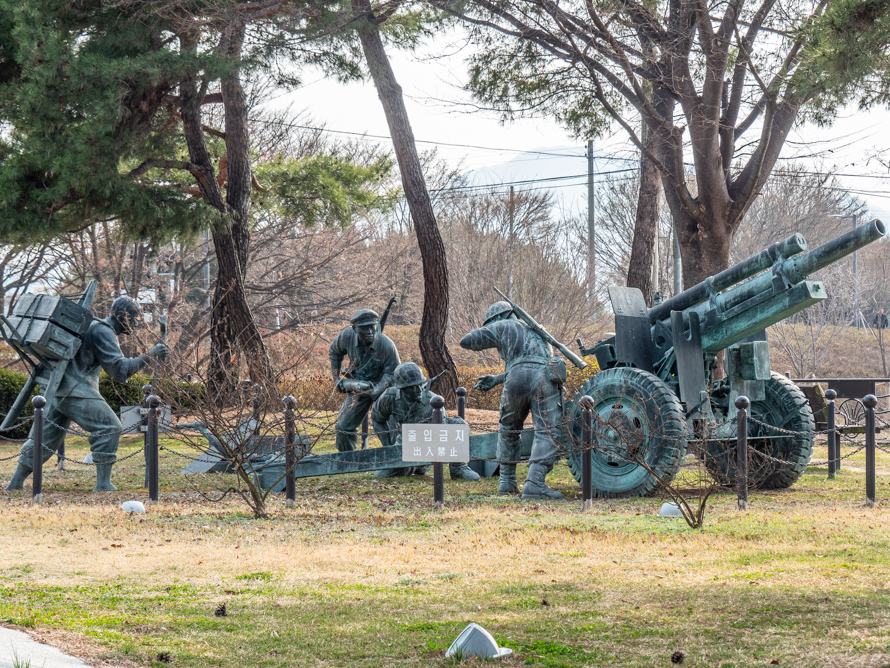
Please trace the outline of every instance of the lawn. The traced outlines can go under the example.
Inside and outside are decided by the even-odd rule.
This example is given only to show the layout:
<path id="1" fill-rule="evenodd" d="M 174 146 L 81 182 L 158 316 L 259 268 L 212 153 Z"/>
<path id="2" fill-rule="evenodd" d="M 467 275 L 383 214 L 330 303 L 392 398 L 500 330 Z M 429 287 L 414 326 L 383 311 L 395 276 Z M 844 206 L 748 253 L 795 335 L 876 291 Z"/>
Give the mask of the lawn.
<path id="1" fill-rule="evenodd" d="M 495 497 L 496 481 L 446 482 L 446 510 L 432 511 L 432 477 L 378 480 L 364 474 L 298 480 L 296 509 L 287 509 L 280 495 L 271 502 L 272 520 L 256 520 L 233 495 L 215 503 L 196 490 L 223 489 L 232 477 L 217 474 L 188 481 L 177 472 L 187 461 L 162 452 L 161 503 L 142 515 L 123 513 L 121 501 L 145 498 L 141 456 L 117 464 L 113 477 L 119 492 L 92 495 L 93 471 L 71 465 L 66 473 L 47 466 L 42 506 L 30 504 L 30 490 L 0 496 L 0 622 L 20 627 L 101 665 L 252 666 L 445 666 L 444 651 L 468 621 L 481 624 L 514 653 L 504 666 L 669 666 L 682 655 L 682 666 L 889 666 L 890 657 L 890 455 L 878 451 L 878 508 L 864 508 L 864 453 L 849 457 L 836 480 L 827 480 L 825 469 L 812 467 L 789 491 L 750 494 L 750 511 L 739 513 L 732 492 L 713 496 L 703 530 L 691 530 L 680 520 L 657 517 L 661 498 L 596 501 L 591 512 L 581 514 L 578 487 L 563 463 L 547 478 L 570 499 L 562 503 L 530 503 Z M 78 460 L 89 450 L 84 438 L 68 442 L 69 455 Z M 125 436 L 119 456 L 135 452 L 141 441 Z M 0 480 L 8 479 L 15 462 L 2 461 Z M 15 453 L 16 444 L 0 445 L 0 458 Z M 825 460 L 822 443 L 813 460 Z"/>

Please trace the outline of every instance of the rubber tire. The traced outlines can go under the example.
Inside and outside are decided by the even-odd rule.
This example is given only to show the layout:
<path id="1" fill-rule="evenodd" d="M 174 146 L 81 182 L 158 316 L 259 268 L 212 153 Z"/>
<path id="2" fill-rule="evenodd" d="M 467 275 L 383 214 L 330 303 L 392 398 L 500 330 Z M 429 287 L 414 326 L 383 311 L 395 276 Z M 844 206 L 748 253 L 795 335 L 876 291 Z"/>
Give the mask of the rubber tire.
<path id="1" fill-rule="evenodd" d="M 685 456 L 688 435 L 684 412 L 678 399 L 666 383 L 653 374 L 632 367 L 614 367 L 598 373 L 581 387 L 566 416 L 571 420 L 573 449 L 579 448 L 582 442 L 579 400 L 583 395 L 590 395 L 594 401 L 593 411 L 606 419 L 619 398 L 627 403 L 629 399 L 633 403 L 632 413 L 655 434 L 644 443 L 646 462 L 666 482 L 673 481 Z M 619 498 L 643 496 L 658 491 L 658 481 L 640 464 L 626 463 L 616 466 L 608 464 L 609 458 L 594 450 L 592 454 L 593 494 L 599 498 Z M 570 452 L 567 458 L 570 469 L 578 483 L 582 482 L 582 452 Z M 599 436 L 596 430 L 604 428 L 594 422 L 595 444 Z"/>
<path id="2" fill-rule="evenodd" d="M 748 420 L 748 446 L 762 451 L 769 442 L 773 448 L 767 453 L 788 463 L 781 463 L 768 460 L 758 462 L 749 458 L 749 486 L 755 489 L 767 490 L 788 488 L 796 482 L 805 471 L 812 455 L 815 433 L 815 422 L 809 402 L 799 387 L 781 374 L 772 371 L 772 379 L 765 382 L 765 401 L 752 402 L 748 415 L 766 423 L 800 433 L 768 442 L 756 440 L 758 434 L 776 434 Z M 729 485 L 735 485 L 736 467 L 735 452 L 730 456 L 723 456 L 720 452 L 735 447 L 735 441 L 708 444 L 708 451 L 712 456 L 705 457 L 705 463 L 709 471 L 719 482 Z"/>

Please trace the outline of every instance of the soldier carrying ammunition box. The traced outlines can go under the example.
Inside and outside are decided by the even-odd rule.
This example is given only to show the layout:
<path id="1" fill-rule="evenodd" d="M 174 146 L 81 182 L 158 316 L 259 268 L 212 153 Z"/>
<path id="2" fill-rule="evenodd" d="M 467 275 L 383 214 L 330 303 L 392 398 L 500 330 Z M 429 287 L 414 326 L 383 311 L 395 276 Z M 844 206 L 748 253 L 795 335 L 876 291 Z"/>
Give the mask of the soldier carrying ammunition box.
<path id="1" fill-rule="evenodd" d="M 142 318 L 141 308 L 132 298 L 124 296 L 116 299 L 112 304 L 110 317 L 90 322 L 75 355 L 67 365 L 55 393 L 47 392 L 47 404 L 44 411 L 43 458 L 44 463 L 58 450 L 64 440 L 67 429 L 73 421 L 90 433 L 89 440 L 97 475 L 95 491 L 109 491 L 117 489 L 110 481 L 111 469 L 116 458 L 122 423 L 99 392 L 99 376 L 102 369 L 114 380 L 123 382 L 146 366 L 152 357 L 162 362 L 167 357 L 167 347 L 162 343 L 155 345 L 149 353 L 133 358 L 124 358 L 116 337 L 129 333 L 138 326 Z M 22 447 L 17 468 L 7 490 L 21 490 L 24 481 L 32 472 L 31 466 L 33 441 L 29 438 Z"/>
<path id="2" fill-rule="evenodd" d="M 329 353 L 332 375 L 337 391 L 348 395 L 342 405 L 335 425 L 336 433 L 336 446 L 339 451 L 356 450 L 357 431 L 375 399 L 381 395 L 392 379 L 394 370 L 400 363 L 399 355 L 392 341 L 378 330 L 379 316 L 374 310 L 361 309 L 350 318 L 351 327 L 344 328 L 330 344 Z M 349 357 L 350 366 L 341 374 L 341 366 L 345 356 Z"/>

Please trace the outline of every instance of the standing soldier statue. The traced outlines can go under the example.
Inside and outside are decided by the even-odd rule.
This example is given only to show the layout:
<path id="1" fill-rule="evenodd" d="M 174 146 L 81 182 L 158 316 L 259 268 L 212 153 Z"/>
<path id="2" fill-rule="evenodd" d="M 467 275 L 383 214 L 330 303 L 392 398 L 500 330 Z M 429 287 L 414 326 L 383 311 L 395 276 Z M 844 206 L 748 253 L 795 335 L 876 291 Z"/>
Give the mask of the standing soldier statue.
<path id="1" fill-rule="evenodd" d="M 91 323 L 75 356 L 67 367 L 57 390 L 47 400 L 44 416 L 45 422 L 43 436 L 43 462 L 47 461 L 59 448 L 64 441 L 67 429 L 73 421 L 90 433 L 89 440 L 97 475 L 95 491 L 112 491 L 116 489 L 110 480 L 112 466 L 115 461 L 122 426 L 119 419 L 99 392 L 99 376 L 102 369 L 115 381 L 123 382 L 146 366 L 152 357 L 160 361 L 166 360 L 167 348 L 162 342 L 155 345 L 149 353 L 133 358 L 123 357 L 117 336 L 131 333 L 142 321 L 142 309 L 131 297 L 121 296 L 112 303 L 111 316 Z M 22 447 L 17 468 L 6 490 L 22 489 L 23 482 L 32 472 L 31 466 L 33 441 L 29 438 Z"/>
<path id="2" fill-rule="evenodd" d="M 552 469 L 558 455 L 554 440 L 562 426 L 562 386 L 566 379 L 566 368 L 564 362 L 553 355 L 548 335 L 539 327 L 535 328 L 517 319 L 512 303 L 500 301 L 491 305 L 486 312 L 483 327 L 472 331 L 460 340 L 461 347 L 475 351 L 496 348 L 506 364 L 505 373 L 497 376 L 487 375 L 481 377 L 475 388 L 486 392 L 499 384 L 504 383 L 500 404 L 500 427 L 497 453 L 500 466 L 499 495 L 512 495 L 519 494 L 516 476 L 516 463 L 520 457 L 520 438 L 525 420 L 531 411 L 535 431 L 527 478 L 522 489 L 522 498 L 561 500 L 564 496 L 546 486 L 545 477 Z"/>
<path id="3" fill-rule="evenodd" d="M 399 365 L 394 371 L 392 385 L 374 403 L 371 413 L 371 417 L 375 431 L 384 446 L 397 445 L 401 444 L 401 432 L 402 424 L 418 424 L 428 422 L 432 416 L 432 409 L 430 402 L 432 395 L 430 390 L 432 382 L 427 380 L 419 366 L 411 361 Z M 481 477 L 464 463 L 449 463 L 450 473 L 452 480 L 462 480 L 475 481 Z M 381 469 L 375 472 L 375 477 L 385 477 L 406 476 L 415 473 L 423 474 L 427 467 L 409 467 L 396 469 Z M 446 418 L 447 422 L 452 424 L 465 423 L 459 418 Z"/>
<path id="4" fill-rule="evenodd" d="M 330 344 L 329 353 L 332 374 L 337 392 L 349 394 L 342 405 L 335 425 L 336 433 L 336 446 L 339 451 L 356 450 L 357 430 L 368 413 L 374 400 L 382 394 L 392 379 L 393 373 L 401 361 L 392 341 L 378 330 L 379 316 L 374 310 L 361 309 L 350 318 L 351 326 L 343 329 Z M 349 357 L 350 366 L 341 374 L 341 367 L 345 355 Z"/>

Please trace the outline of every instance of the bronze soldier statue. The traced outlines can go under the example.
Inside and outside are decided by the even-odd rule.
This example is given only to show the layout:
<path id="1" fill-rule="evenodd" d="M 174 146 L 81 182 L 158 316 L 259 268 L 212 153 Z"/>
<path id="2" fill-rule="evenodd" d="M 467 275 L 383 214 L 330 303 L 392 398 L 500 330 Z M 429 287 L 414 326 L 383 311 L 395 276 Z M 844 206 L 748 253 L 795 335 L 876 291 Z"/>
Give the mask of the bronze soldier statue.
<path id="1" fill-rule="evenodd" d="M 361 309 L 350 318 L 351 327 L 344 328 L 330 344 L 329 353 L 332 375 L 338 392 L 348 394 L 342 405 L 335 425 L 336 433 L 336 446 L 339 451 L 355 450 L 357 441 L 357 431 L 375 399 L 381 395 L 392 379 L 392 374 L 400 362 L 398 353 L 392 341 L 378 330 L 379 316 L 374 310 Z M 341 374 L 341 366 L 345 356 L 349 357 L 350 366 Z"/>
<path id="2" fill-rule="evenodd" d="M 384 446 L 401 444 L 401 424 L 416 424 L 428 422 L 432 415 L 430 383 L 416 363 L 406 362 L 398 366 L 394 371 L 392 385 L 374 403 L 371 413 L 371 417 L 375 432 Z M 475 481 L 481 477 L 464 463 L 449 463 L 451 479 Z M 396 469 L 381 469 L 375 472 L 375 477 L 391 477 L 425 473 L 427 467 L 408 467 Z M 448 423 L 465 423 L 461 418 L 446 418 Z"/>
<path id="3" fill-rule="evenodd" d="M 99 376 L 102 369 L 114 380 L 123 382 L 146 366 L 152 358 L 162 362 L 167 357 L 167 348 L 162 342 L 155 345 L 149 353 L 133 358 L 123 357 L 117 336 L 131 333 L 142 321 L 142 309 L 131 297 L 123 296 L 113 301 L 110 317 L 92 322 L 77 353 L 66 369 L 58 389 L 53 396 L 48 396 L 44 412 L 43 457 L 44 463 L 57 451 L 64 440 L 67 428 L 74 422 L 90 433 L 89 440 L 97 475 L 95 491 L 111 491 L 116 489 L 110 480 L 112 466 L 115 461 L 121 430 L 120 420 L 99 392 Z M 17 468 L 6 490 L 21 490 L 23 482 L 32 472 L 31 466 L 33 441 L 29 438 L 22 447 Z"/>
<path id="4" fill-rule="evenodd" d="M 520 455 L 520 433 L 530 411 L 535 431 L 527 478 L 522 489 L 522 499 L 562 500 L 564 496 L 546 486 L 545 479 L 558 457 L 554 439 L 558 437 L 562 419 L 562 386 L 566 378 L 566 368 L 561 359 L 553 356 L 552 348 L 540 334 L 516 318 L 513 308 L 508 302 L 500 301 L 491 305 L 486 312 L 483 327 L 472 331 L 460 340 L 461 347 L 475 351 L 496 348 L 506 364 L 506 372 L 497 376 L 484 375 L 479 380 L 475 388 L 486 392 L 499 384 L 504 384 L 500 405 L 500 429 L 498 439 L 498 458 L 500 465 L 499 495 L 519 494 L 516 476 L 516 464 Z"/>

